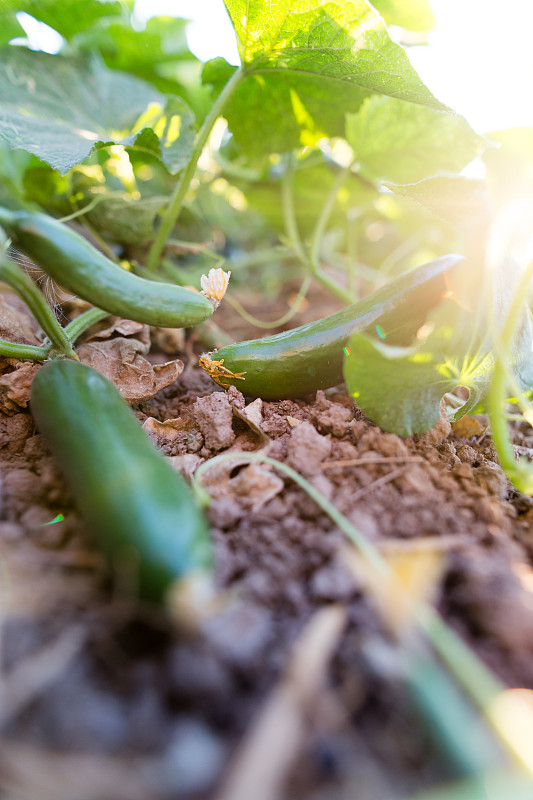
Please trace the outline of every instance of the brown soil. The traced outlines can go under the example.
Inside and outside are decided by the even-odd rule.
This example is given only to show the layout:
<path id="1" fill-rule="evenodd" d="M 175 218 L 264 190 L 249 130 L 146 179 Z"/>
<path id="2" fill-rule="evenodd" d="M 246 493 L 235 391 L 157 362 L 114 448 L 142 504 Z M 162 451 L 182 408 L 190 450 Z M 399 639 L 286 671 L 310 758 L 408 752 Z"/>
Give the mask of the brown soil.
<path id="1" fill-rule="evenodd" d="M 266 465 L 231 464 L 205 480 L 213 499 L 208 512 L 216 554 L 216 584 L 221 596 L 187 629 L 158 608 L 136 605 L 123 594 L 78 521 L 70 497 L 28 410 L 12 407 L 0 417 L 2 492 L 0 532 L 4 596 L 1 635 L 0 717 L 2 742 L 0 770 L 6 798 L 106 800 L 200 800 L 252 800 L 391 800 L 460 776 L 406 691 L 387 614 L 381 613 L 346 554 L 346 537 L 302 490 Z M 190 340 L 177 356 L 188 363 L 177 381 L 134 408 L 140 421 L 178 470 L 190 475 L 199 463 L 223 451 L 262 451 L 296 469 L 385 554 L 436 555 L 439 566 L 422 595 L 434 595 L 442 614 L 507 685 L 533 688 L 532 502 L 506 483 L 487 433 L 462 439 L 443 422 L 425 437 L 406 440 L 379 431 L 355 407 L 343 386 L 304 400 L 252 403 L 235 389 L 223 393 L 190 359 Z M 533 438 L 518 430 L 516 441 L 523 449 L 533 445 Z M 168 356 L 154 352 L 152 362 L 165 362 Z M 44 526 L 61 512 L 65 520 Z M 245 771 L 255 764 L 251 783 Z"/>

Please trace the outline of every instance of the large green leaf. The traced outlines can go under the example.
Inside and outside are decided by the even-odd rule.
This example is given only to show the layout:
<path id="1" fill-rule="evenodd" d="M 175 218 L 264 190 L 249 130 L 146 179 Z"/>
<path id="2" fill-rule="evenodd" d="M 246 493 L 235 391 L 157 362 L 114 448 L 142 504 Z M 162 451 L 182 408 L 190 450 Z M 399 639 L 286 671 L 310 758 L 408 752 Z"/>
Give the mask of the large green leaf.
<path id="1" fill-rule="evenodd" d="M 61 3 L 56 0 L 3 0 L 0 4 L 0 30 L 3 38 L 4 32 L 4 27 L 16 21 L 15 14 L 22 11 L 47 24 L 61 34 L 64 38 L 69 39 L 80 31 L 85 31 L 104 17 L 113 16 L 119 16 L 124 14 L 124 5 L 118 0 L 61 0 Z"/>
<path id="2" fill-rule="evenodd" d="M 168 102 L 151 86 L 129 75 L 109 70 L 97 59 L 75 59 L 29 51 L 23 48 L 9 47 L 0 52 L 0 139 L 5 139 L 11 147 L 31 152 L 63 174 L 90 154 L 94 146 L 116 143 L 141 148 L 159 156 L 169 171 L 176 172 L 182 168 L 192 149 L 194 134 L 194 116 L 181 98 L 171 98 Z"/>
<path id="3" fill-rule="evenodd" d="M 365 100 L 357 114 L 347 114 L 346 136 L 354 151 L 363 171 L 374 177 L 387 179 L 399 183 L 412 183 L 437 172 L 446 171 L 453 172 L 462 170 L 483 148 L 484 140 L 475 134 L 463 117 L 456 115 L 450 115 L 434 109 L 381 96 L 374 96 Z"/>
<path id="4" fill-rule="evenodd" d="M 412 199 L 457 228 L 464 231 L 486 224 L 490 221 L 492 214 L 491 204 L 486 181 L 482 179 L 469 178 L 459 175 L 438 175 L 414 183 L 397 185 L 390 183 L 384 184 L 391 190 L 397 194 Z"/>
<path id="5" fill-rule="evenodd" d="M 239 143 L 250 155 L 259 155 L 267 150 L 286 151 L 302 144 L 313 144 L 323 136 L 343 136 L 343 113 L 357 110 L 364 98 L 373 92 L 443 109 L 411 66 L 403 49 L 391 41 L 381 16 L 364 0 L 340 3 L 329 0 L 287 0 L 274 4 L 266 0 L 226 0 L 226 6 L 236 31 L 242 63 L 247 76 L 230 101 L 224 112 Z M 229 66 L 218 60 L 206 70 L 205 79 L 219 91 L 232 71 Z"/>
<path id="6" fill-rule="evenodd" d="M 0 47 L 2 47 L 8 43 L 11 39 L 25 36 L 25 32 L 17 20 L 15 14 L 14 10 L 0 6 Z"/>
<path id="7" fill-rule="evenodd" d="M 427 323 L 420 329 L 414 343 L 407 347 L 388 345 L 386 330 L 377 330 L 380 339 L 356 333 L 350 339 L 344 363 L 344 374 L 348 388 L 360 409 L 383 429 L 404 436 L 427 432 L 439 419 L 442 396 L 459 385 L 467 387 L 470 391 L 469 399 L 452 415 L 455 420 L 477 407 L 481 407 L 489 386 L 494 366 L 494 346 L 491 334 L 500 331 L 509 303 L 509 293 L 495 291 L 494 314 L 486 314 L 482 301 L 472 312 L 453 299 L 444 300 L 429 316 Z M 533 386 L 533 357 L 531 324 L 529 311 L 524 311 L 514 342 L 511 367 L 521 388 L 530 392 Z M 502 273 L 500 278 L 513 285 L 517 275 Z M 502 294 L 507 297 L 502 304 Z"/>
<path id="8" fill-rule="evenodd" d="M 356 333 L 350 339 L 344 367 L 344 373 L 348 388 L 359 408 L 383 429 L 404 436 L 425 432 L 435 425 L 440 416 L 440 403 L 444 394 L 451 391 L 458 385 L 467 385 L 471 392 L 468 404 L 462 407 L 462 413 L 475 406 L 487 388 L 493 366 L 493 360 L 488 347 L 479 348 L 479 341 L 471 339 L 472 315 L 462 309 L 452 299 L 444 302 L 430 318 L 428 325 L 429 335 L 409 347 L 386 345 L 386 331 L 378 330 L 383 340 Z"/>
<path id="9" fill-rule="evenodd" d="M 209 93 L 200 80 L 202 64 L 189 50 L 186 37 L 186 20 L 170 17 L 152 17 L 143 30 L 135 30 L 127 20 L 110 17 L 100 24 L 79 33 L 72 41 L 76 48 L 85 52 L 99 52 L 109 68 L 127 72 L 153 84 L 163 93 L 181 96 L 193 107 L 199 118 L 203 117 L 209 108 Z"/>
<path id="10" fill-rule="evenodd" d="M 380 13 L 388 25 L 396 25 L 412 31 L 423 32 L 433 29 L 436 25 L 436 21 L 430 6 L 427 0 L 372 0 L 372 4 Z"/>

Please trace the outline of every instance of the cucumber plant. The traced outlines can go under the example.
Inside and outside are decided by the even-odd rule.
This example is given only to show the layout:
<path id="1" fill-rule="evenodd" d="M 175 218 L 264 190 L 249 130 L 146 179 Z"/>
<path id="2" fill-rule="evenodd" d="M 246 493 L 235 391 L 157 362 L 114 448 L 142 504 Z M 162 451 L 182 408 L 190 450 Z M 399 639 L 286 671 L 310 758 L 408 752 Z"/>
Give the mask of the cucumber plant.
<path id="1" fill-rule="evenodd" d="M 531 385 L 528 312 L 520 312 L 517 329 L 500 350 L 487 331 L 508 313 L 498 302 L 465 311 L 448 292 L 447 275 L 471 272 L 484 298 L 495 278 L 477 271 L 468 243 L 487 236 L 487 213 L 478 182 L 459 176 L 463 168 L 492 145 L 433 95 L 413 69 L 404 51 L 389 35 L 387 23 L 420 33 L 433 25 L 425 0 L 400 4 L 351 0 L 302 5 L 291 0 L 276 8 L 262 0 L 224 0 L 237 40 L 239 62 L 236 66 L 218 58 L 196 68 L 196 83 L 175 59 L 173 77 L 143 60 L 119 59 L 109 40 L 122 28 L 144 53 L 147 44 L 165 54 L 163 36 L 132 29 L 129 8 L 112 3 L 102 18 L 100 7 L 90 31 L 51 8 L 33 12 L 62 36 L 65 46 L 56 56 L 6 44 L 0 54 L 1 148 L 0 155 L 0 221 L 18 247 L 54 279 L 98 308 L 157 326 L 182 326 L 200 323 L 212 315 L 212 301 L 184 287 L 208 264 L 232 269 L 237 285 L 259 274 L 260 291 L 278 289 L 286 274 L 303 279 L 299 298 L 317 281 L 347 308 L 309 325 L 262 339 L 230 345 L 203 357 L 202 364 L 221 385 L 237 384 L 249 396 L 289 397 L 339 382 L 344 374 L 356 402 L 383 427 L 405 435 L 426 430 L 435 422 L 442 397 L 460 383 L 470 387 L 470 400 L 458 413 L 481 406 L 489 395 L 493 409 L 502 399 L 489 389 L 504 367 L 511 394 L 527 393 Z M 25 356 L 40 358 L 52 352 L 73 356 L 69 327 L 41 348 Z M 108 253 L 104 254 L 54 217 L 75 217 Z M 14 7 L 8 3 L 2 17 L 7 31 L 17 25 Z M 61 102 L 66 86 L 74 104 L 67 109 Z M 117 255 L 133 267 L 127 271 L 116 263 Z M 33 133 L 36 125 L 46 133 L 36 142 Z M 453 252 L 467 256 L 455 265 Z"/>

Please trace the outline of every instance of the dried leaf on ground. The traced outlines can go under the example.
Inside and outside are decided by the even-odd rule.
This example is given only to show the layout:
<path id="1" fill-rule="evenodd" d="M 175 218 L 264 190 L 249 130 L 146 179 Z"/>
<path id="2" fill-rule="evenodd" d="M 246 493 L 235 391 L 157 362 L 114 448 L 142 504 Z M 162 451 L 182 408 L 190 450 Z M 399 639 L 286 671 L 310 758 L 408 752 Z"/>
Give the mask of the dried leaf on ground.
<path id="1" fill-rule="evenodd" d="M 145 351 L 145 345 L 136 339 L 117 338 L 104 341 L 84 344 L 78 350 L 78 356 L 82 362 L 94 368 L 114 383 L 126 401 L 132 405 L 148 400 L 162 389 L 173 384 L 183 370 L 183 363 L 178 360 L 155 366 L 151 365 L 142 355 Z"/>
<path id="2" fill-rule="evenodd" d="M 35 345 L 41 344 L 32 327 L 30 319 L 28 315 L 9 304 L 1 294 L 0 296 L 0 337 L 9 341 Z"/>
<path id="3" fill-rule="evenodd" d="M 9 415 L 17 414 L 21 409 L 28 406 L 30 396 L 31 384 L 34 376 L 39 369 L 41 365 L 34 362 L 17 362 L 17 367 L 12 371 L 4 374 L 0 376 L 0 410 Z M 13 358 L 8 360 L 12 362 L 16 362 Z"/>
<path id="4" fill-rule="evenodd" d="M 110 338 L 115 334 L 125 337 L 135 337 L 145 345 L 145 353 L 149 352 L 150 342 L 149 326 L 139 322 L 119 317 L 106 317 L 102 322 L 103 327 L 92 333 L 89 340 Z"/>

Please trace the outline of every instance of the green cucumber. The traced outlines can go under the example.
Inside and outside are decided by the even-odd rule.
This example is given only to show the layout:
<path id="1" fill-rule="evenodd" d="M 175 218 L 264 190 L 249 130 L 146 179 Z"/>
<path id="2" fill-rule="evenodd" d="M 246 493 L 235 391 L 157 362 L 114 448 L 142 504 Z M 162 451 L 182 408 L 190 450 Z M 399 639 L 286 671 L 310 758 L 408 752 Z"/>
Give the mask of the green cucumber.
<path id="1" fill-rule="evenodd" d="M 30 406 L 38 427 L 62 470 L 84 524 L 114 566 L 135 564 L 140 594 L 147 599 L 161 601 L 173 582 L 191 572 L 209 570 L 211 566 L 211 544 L 205 519 L 183 480 L 165 460 L 145 434 L 135 416 L 112 383 L 92 368 L 72 360 L 49 361 L 39 370 L 32 384 Z"/>
<path id="2" fill-rule="evenodd" d="M 175 285 L 144 279 L 122 268 L 93 247 L 90 242 L 68 226 L 42 213 L 23 211 L 11 211 L 0 207 L 0 223 L 14 240 L 15 244 L 29 256 L 54 280 L 83 299 L 112 314 L 140 322 L 162 327 L 186 327 L 198 324 L 209 318 L 213 312 L 213 304 L 200 293 Z"/>
<path id="3" fill-rule="evenodd" d="M 267 399 L 281 399 L 304 395 L 343 382 L 343 349 L 354 331 L 375 330 L 391 344 L 408 342 L 425 320 L 427 313 L 449 290 L 449 274 L 462 260 L 462 255 L 450 254 L 436 259 L 394 279 L 368 296 L 334 314 L 312 323 L 268 337 L 233 344 L 201 357 L 200 364 L 222 386 L 236 385 L 247 396 Z"/>

